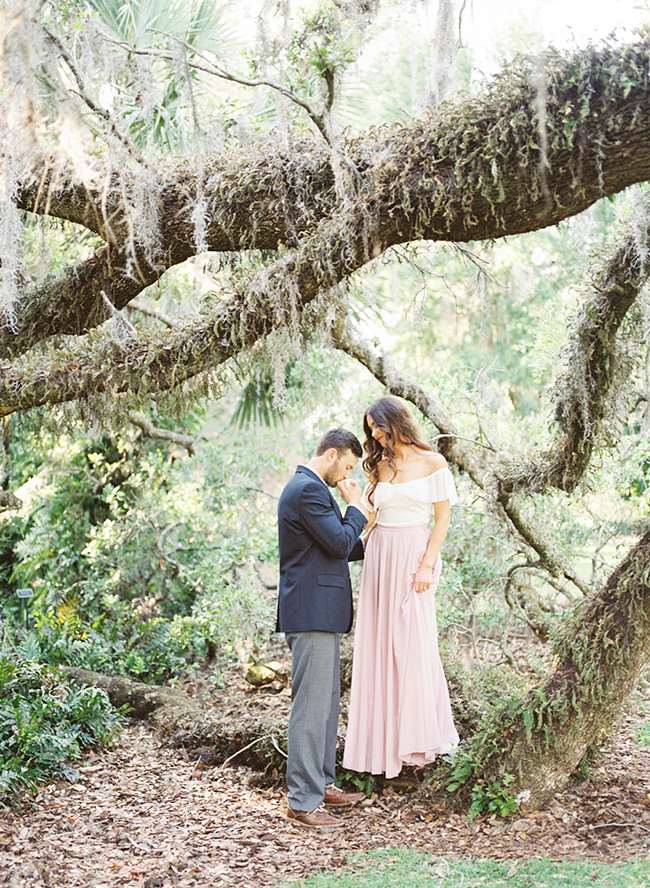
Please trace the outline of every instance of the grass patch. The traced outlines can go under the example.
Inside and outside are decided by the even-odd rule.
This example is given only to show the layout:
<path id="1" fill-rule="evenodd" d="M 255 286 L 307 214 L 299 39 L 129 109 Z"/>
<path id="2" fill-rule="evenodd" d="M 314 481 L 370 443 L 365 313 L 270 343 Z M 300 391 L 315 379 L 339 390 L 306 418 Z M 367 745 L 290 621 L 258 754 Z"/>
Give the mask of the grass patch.
<path id="1" fill-rule="evenodd" d="M 636 736 L 636 742 L 645 747 L 650 747 L 650 721 L 646 721 L 638 728 Z"/>
<path id="2" fill-rule="evenodd" d="M 389 888 L 487 888 L 646 888 L 650 883 L 650 859 L 626 863 L 606 864 L 586 861 L 558 862 L 541 859 L 525 861 L 501 861 L 462 859 L 445 859 L 406 849 L 387 849 L 356 855 L 349 867 L 332 872 L 311 876 L 299 882 L 292 882 L 291 886 L 309 888 Z"/>

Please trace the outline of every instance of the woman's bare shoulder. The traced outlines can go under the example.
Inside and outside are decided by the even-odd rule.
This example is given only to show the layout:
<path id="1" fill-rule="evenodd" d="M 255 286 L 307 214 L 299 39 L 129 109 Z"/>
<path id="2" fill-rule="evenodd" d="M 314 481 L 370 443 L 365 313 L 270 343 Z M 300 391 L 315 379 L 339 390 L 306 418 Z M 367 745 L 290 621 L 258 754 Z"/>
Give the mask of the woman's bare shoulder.
<path id="1" fill-rule="evenodd" d="M 424 464 L 426 466 L 430 473 L 432 473 L 448 466 L 448 462 L 442 454 L 432 451 L 427 452 L 423 452 Z"/>

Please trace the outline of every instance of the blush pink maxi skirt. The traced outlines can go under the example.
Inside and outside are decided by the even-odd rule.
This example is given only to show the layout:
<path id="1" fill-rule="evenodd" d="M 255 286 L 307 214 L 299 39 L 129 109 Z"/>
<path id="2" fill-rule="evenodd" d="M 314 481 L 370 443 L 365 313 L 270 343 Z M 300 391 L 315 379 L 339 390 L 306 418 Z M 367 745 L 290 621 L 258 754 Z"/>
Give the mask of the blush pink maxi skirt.
<path id="1" fill-rule="evenodd" d="M 346 769 L 375 774 L 385 773 L 387 778 L 398 776 L 404 764 L 423 765 L 434 760 L 436 756 L 453 750 L 459 742 L 452 715 L 447 685 L 438 651 L 435 593 L 442 567 L 441 559 L 435 564 L 433 585 L 424 593 L 415 593 L 413 578 L 426 548 L 431 530 L 427 525 L 388 527 L 378 525 L 371 531 L 366 548 L 357 613 L 350 703 L 343 764 Z"/>

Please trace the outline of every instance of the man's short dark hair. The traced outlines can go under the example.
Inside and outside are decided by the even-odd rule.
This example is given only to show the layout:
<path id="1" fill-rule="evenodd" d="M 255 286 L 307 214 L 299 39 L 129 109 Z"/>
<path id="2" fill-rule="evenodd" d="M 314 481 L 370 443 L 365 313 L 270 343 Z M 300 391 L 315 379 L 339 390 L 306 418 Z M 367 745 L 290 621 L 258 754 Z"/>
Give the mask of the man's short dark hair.
<path id="1" fill-rule="evenodd" d="M 345 451 L 350 450 L 356 457 L 360 458 L 363 452 L 361 444 L 356 436 L 351 432 L 342 428 L 334 428 L 325 433 L 319 441 L 316 448 L 316 455 L 320 456 L 328 450 L 332 448 L 336 448 L 339 458 Z"/>

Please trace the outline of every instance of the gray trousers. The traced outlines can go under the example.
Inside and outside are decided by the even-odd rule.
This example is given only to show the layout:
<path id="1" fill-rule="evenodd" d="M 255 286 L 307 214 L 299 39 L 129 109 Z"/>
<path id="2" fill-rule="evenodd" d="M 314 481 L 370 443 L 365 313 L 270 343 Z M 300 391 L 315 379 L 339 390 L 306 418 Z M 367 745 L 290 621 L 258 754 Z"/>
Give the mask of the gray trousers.
<path id="1" fill-rule="evenodd" d="M 334 782 L 337 732 L 340 695 L 340 634 L 327 632 L 309 631 L 285 634 L 292 656 L 292 704 L 288 730 L 288 750 L 287 773 L 288 803 L 293 810 L 311 812 L 323 801 L 325 787 Z"/>

